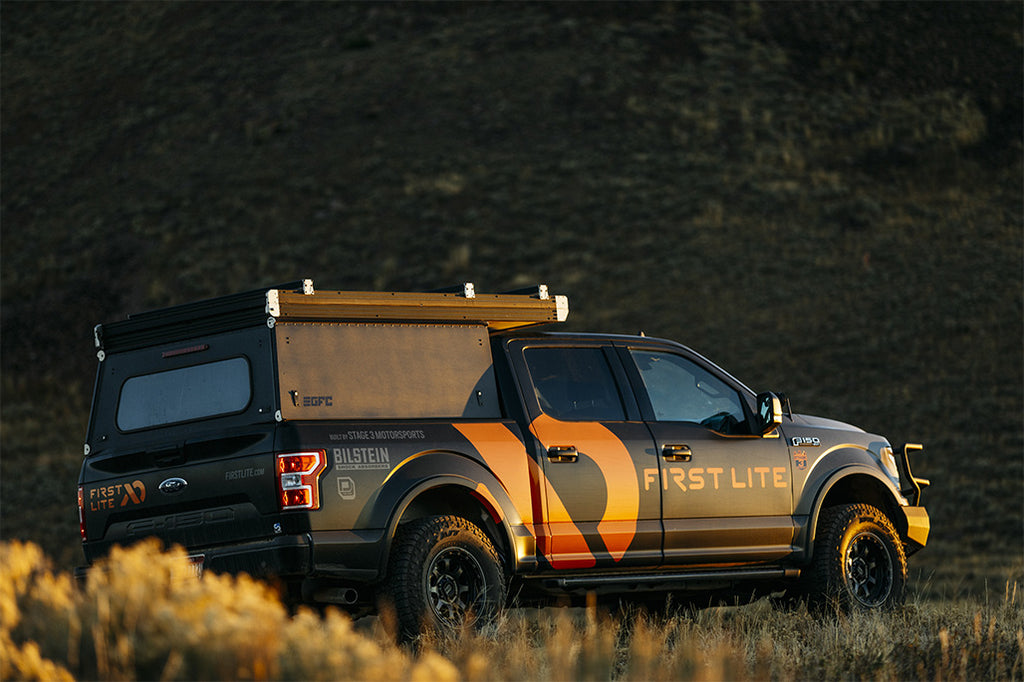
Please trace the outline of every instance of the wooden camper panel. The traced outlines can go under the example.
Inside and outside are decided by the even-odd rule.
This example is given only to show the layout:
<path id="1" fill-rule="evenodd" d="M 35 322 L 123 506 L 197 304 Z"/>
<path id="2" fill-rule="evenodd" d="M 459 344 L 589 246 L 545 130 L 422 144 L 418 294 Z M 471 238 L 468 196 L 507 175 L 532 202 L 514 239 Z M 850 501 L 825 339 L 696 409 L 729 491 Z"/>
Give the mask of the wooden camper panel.
<path id="1" fill-rule="evenodd" d="M 491 294 L 478 294 L 471 298 L 445 293 L 321 291 L 309 295 L 288 291 L 271 291 L 268 309 L 281 320 L 374 320 L 447 322 L 465 324 L 484 324 L 492 330 L 502 330 L 564 321 L 568 311 L 568 302 L 565 296 L 555 296 L 544 299 L 523 295 Z"/>
<path id="2" fill-rule="evenodd" d="M 500 408 L 491 359 L 487 327 L 483 325 L 380 323 L 280 322 L 275 328 L 281 413 L 284 420 L 337 419 L 500 418 Z"/>

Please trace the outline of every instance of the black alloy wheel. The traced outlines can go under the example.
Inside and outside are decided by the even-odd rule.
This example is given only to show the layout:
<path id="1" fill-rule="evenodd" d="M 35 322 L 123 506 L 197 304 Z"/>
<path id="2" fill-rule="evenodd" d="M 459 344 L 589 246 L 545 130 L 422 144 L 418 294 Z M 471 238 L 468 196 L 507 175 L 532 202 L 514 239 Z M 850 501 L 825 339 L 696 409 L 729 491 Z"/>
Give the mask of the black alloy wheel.
<path id="1" fill-rule="evenodd" d="M 804 588 L 810 608 L 818 611 L 825 610 L 847 612 L 858 610 L 892 609 L 903 604 L 905 600 L 907 577 L 906 557 L 903 545 L 890 520 L 877 508 L 864 504 L 846 504 L 821 510 L 812 562 L 806 575 Z"/>
<path id="2" fill-rule="evenodd" d="M 480 612 L 486 593 L 485 587 L 486 581 L 482 567 L 475 557 L 465 547 L 453 546 L 442 550 L 435 555 L 428 568 L 425 586 L 427 593 L 426 598 L 432 609 L 435 617 L 446 627 L 458 627 L 469 619 L 475 620 L 476 613 Z"/>
<path id="3" fill-rule="evenodd" d="M 893 588 L 895 580 L 895 573 L 892 558 L 883 541 L 876 532 L 866 531 L 855 536 L 850 542 L 846 551 L 845 570 L 847 589 L 859 605 L 866 608 L 877 608 L 884 605 Z"/>
<path id="4" fill-rule="evenodd" d="M 507 581 L 501 560 L 491 540 L 479 526 L 459 516 L 433 516 L 414 520 L 400 526 L 393 546 L 385 592 L 392 602 L 398 622 L 401 640 L 410 640 L 425 631 L 442 635 L 450 635 L 467 626 L 479 629 L 493 622 L 505 604 Z"/>

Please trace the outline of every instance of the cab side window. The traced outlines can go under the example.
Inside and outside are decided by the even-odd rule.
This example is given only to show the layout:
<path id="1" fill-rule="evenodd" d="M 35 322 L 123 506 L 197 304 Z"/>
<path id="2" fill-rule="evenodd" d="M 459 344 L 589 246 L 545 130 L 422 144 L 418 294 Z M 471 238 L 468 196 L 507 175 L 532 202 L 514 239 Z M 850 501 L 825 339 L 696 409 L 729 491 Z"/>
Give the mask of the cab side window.
<path id="1" fill-rule="evenodd" d="M 572 421 L 623 421 L 626 417 L 622 401 L 613 375 L 603 351 L 599 348 L 552 348 L 526 348 L 524 355 L 538 401 L 544 413 L 559 420 Z"/>
<path id="2" fill-rule="evenodd" d="M 669 353 L 633 349 L 629 351 L 641 378 L 657 421 L 693 422 L 723 434 L 745 434 L 749 432 L 740 396 L 733 388 L 696 364 L 683 357 Z"/>

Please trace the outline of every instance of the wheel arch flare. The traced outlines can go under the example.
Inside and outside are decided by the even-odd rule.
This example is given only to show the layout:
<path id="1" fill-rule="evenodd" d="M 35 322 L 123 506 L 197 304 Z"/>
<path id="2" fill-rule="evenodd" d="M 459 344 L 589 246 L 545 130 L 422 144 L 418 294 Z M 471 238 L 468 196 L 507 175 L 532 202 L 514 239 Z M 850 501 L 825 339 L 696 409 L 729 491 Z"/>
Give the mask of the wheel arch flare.
<path id="1" fill-rule="evenodd" d="M 381 570 L 388 565 L 394 538 L 400 525 L 425 517 L 447 515 L 460 516 L 478 525 L 491 539 L 501 554 L 510 573 L 536 563 L 535 542 L 530 524 L 525 524 L 516 507 L 496 477 L 476 460 L 456 452 L 436 451 L 421 454 L 405 462 L 393 471 L 381 492 L 390 499 L 390 504 L 378 506 L 388 510 L 387 517 L 380 520 L 385 529 L 386 550 L 380 555 Z"/>

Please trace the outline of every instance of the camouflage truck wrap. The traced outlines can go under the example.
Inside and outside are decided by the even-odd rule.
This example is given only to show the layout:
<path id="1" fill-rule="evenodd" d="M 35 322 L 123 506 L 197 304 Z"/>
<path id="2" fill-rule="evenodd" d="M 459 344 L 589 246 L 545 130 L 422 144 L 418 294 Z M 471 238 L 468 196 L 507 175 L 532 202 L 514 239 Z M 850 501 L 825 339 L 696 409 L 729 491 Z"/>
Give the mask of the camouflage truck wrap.
<path id="1" fill-rule="evenodd" d="M 706 358 L 674 342 L 644 337 L 538 332 L 531 327 L 565 320 L 569 302 L 545 289 L 478 296 L 471 285 L 436 293 L 316 292 L 310 280 L 141 314 L 95 329 L 99 365 L 78 493 L 83 547 L 89 565 L 115 545 L 151 536 L 186 547 L 200 571 L 243 572 L 280 579 L 291 598 L 339 604 L 366 613 L 385 600 L 394 605 L 404 634 L 412 636 L 422 627 L 453 628 L 469 617 L 484 623 L 515 596 L 516 603 L 602 599 L 663 600 L 667 594 L 705 602 L 785 591 L 823 607 L 883 609 L 902 603 L 908 556 L 926 544 L 930 520 L 919 499 L 927 482 L 912 475 L 908 456 L 920 445 L 893 446 L 884 438 L 840 422 L 791 413 L 775 393 L 756 394 Z"/>

